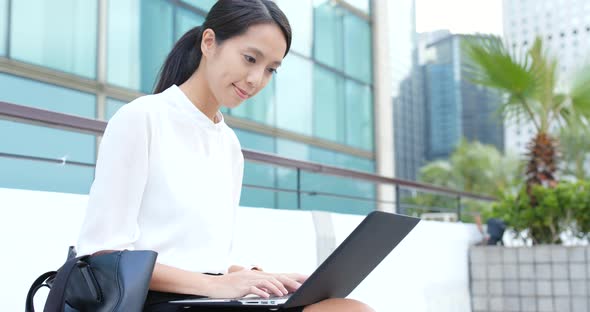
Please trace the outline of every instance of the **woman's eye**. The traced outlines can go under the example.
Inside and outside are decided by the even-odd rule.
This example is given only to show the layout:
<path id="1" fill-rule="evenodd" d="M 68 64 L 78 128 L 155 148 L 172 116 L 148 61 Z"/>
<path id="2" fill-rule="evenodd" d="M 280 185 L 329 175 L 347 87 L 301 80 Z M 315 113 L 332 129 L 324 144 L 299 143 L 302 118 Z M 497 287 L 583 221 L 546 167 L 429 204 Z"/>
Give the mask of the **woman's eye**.
<path id="1" fill-rule="evenodd" d="M 244 55 L 245 60 L 248 62 L 252 63 L 256 63 L 256 59 L 255 58 L 248 55 Z"/>
<path id="2" fill-rule="evenodd" d="M 277 73 L 277 69 L 273 68 L 269 68 L 268 71 L 269 72 L 272 74 L 276 74 Z"/>

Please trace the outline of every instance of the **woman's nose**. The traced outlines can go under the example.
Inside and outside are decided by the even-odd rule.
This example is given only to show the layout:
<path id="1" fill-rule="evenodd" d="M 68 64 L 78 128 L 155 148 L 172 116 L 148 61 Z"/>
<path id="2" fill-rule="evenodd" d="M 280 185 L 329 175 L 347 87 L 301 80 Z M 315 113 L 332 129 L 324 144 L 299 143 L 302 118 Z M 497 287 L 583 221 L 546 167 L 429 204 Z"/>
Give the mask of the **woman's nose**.
<path id="1" fill-rule="evenodd" d="M 248 84 L 252 89 L 256 89 L 261 85 L 263 77 L 264 77 L 264 69 L 262 70 L 254 70 L 250 71 L 246 79 L 246 81 Z"/>

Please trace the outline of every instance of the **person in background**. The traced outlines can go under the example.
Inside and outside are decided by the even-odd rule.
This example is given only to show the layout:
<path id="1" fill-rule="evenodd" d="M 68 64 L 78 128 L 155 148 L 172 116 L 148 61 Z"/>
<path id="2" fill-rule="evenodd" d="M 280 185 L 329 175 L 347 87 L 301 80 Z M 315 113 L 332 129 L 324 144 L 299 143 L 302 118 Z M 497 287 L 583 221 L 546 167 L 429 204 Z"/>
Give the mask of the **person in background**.
<path id="1" fill-rule="evenodd" d="M 502 240 L 506 227 L 505 223 L 501 220 L 497 218 L 489 218 L 486 222 L 485 232 L 482 223 L 481 216 L 477 215 L 475 218 L 476 225 L 479 231 L 482 235 L 482 241 L 478 244 L 483 245 L 504 245 L 503 240 Z"/>

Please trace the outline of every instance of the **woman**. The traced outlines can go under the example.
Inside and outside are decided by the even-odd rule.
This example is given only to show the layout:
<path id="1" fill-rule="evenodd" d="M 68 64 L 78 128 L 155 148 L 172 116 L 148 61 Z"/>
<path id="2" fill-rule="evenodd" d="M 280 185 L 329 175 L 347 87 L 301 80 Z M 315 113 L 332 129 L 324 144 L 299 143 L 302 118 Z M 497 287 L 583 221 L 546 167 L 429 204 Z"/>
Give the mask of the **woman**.
<path id="1" fill-rule="evenodd" d="M 281 296 L 296 290 L 307 278 L 299 274 L 275 274 L 243 268 L 229 263 L 235 217 L 240 197 L 243 169 L 243 157 L 237 137 L 225 123 L 219 110 L 221 106 L 234 108 L 266 86 L 288 52 L 291 41 L 291 31 L 287 18 L 274 2 L 266 0 L 220 0 L 211 9 L 203 25 L 190 30 L 178 41 L 166 59 L 154 94 L 139 98 L 121 108 L 110 121 L 104 134 L 97 162 L 95 179 L 90 192 L 88 208 L 77 247 L 79 254 L 91 254 L 100 250 L 141 249 L 155 250 L 159 253 L 145 307 L 146 311 L 169 311 L 174 308 L 165 304 L 169 299 L 191 296 L 205 296 L 215 298 L 233 298 L 252 294 L 263 297 Z M 357 301 L 344 299 L 329 299 L 294 311 L 372 311 L 369 307 Z"/>

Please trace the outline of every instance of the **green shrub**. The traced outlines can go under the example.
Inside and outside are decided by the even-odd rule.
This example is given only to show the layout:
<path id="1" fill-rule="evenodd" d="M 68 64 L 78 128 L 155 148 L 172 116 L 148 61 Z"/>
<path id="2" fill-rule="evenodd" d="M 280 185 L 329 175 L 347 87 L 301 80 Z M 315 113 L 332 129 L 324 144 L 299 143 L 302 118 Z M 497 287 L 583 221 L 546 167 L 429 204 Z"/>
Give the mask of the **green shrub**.
<path id="1" fill-rule="evenodd" d="M 537 204 L 533 206 L 524 188 L 519 192 L 517 196 L 505 195 L 493 206 L 490 216 L 502 219 L 507 225 L 524 238 L 530 238 L 534 244 L 561 244 L 560 234 L 569 232 L 577 238 L 587 239 L 590 228 L 590 182 L 582 181 L 574 183 L 561 182 L 554 188 L 548 188 L 538 185 L 533 187 L 532 194 L 537 199 Z"/>

